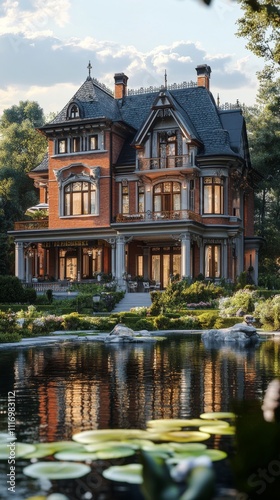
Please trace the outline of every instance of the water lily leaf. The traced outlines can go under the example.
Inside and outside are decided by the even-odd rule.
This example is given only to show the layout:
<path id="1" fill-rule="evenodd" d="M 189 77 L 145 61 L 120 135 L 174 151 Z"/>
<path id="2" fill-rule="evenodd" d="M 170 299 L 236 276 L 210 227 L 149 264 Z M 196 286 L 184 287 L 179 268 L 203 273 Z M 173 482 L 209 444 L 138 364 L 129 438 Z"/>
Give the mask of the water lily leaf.
<path id="1" fill-rule="evenodd" d="M 158 419 L 156 420 L 151 420 L 147 421 L 147 426 L 152 428 L 171 427 L 176 426 L 180 428 L 187 427 L 196 427 L 201 426 L 203 422 L 199 419 Z"/>
<path id="2" fill-rule="evenodd" d="M 207 449 L 203 450 L 190 452 L 186 452 L 182 454 L 176 454 L 171 458 L 166 461 L 170 465 L 175 465 L 177 464 L 184 459 L 187 458 L 197 457 L 202 456 L 206 456 L 212 461 L 217 461 L 225 459 L 227 457 L 227 453 L 221 450 L 211 449 Z"/>
<path id="3" fill-rule="evenodd" d="M 28 466 L 23 469 L 23 473 L 28 476 L 34 478 L 61 479 L 79 478 L 90 472 L 91 468 L 85 464 L 66 462 L 37 462 Z"/>
<path id="4" fill-rule="evenodd" d="M 103 476 L 107 479 L 114 481 L 125 482 L 132 484 L 140 484 L 143 482 L 142 475 L 142 464 L 127 464 L 129 465 L 117 466 L 112 466 L 107 469 L 103 471 Z"/>
<path id="5" fill-rule="evenodd" d="M 97 460 L 97 454 L 93 452 L 81 451 L 81 452 L 73 450 L 65 450 L 67 451 L 62 451 L 55 453 L 54 457 L 58 460 L 69 461 L 88 461 Z"/>
<path id="6" fill-rule="evenodd" d="M 7 446 L 7 443 L 0 443 L 0 459 L 3 460 L 3 459 L 7 460 L 14 452 L 15 451 L 15 458 L 23 457 L 24 456 L 29 453 L 33 452 L 35 450 L 35 446 L 30 444 L 18 442 L 15 445 L 15 450 L 14 449 L 14 445 L 12 446 Z"/>
<path id="7" fill-rule="evenodd" d="M 165 425 L 164 424 L 160 424 L 160 425 L 148 427 L 147 430 L 147 432 L 157 432 L 161 433 L 167 431 L 167 432 L 174 431 L 179 431 L 183 428 L 177 425 L 173 425 L 169 424 Z M 201 421 L 199 425 L 203 424 L 202 423 L 202 421 Z"/>
<path id="8" fill-rule="evenodd" d="M 178 443 L 170 442 L 172 443 L 168 443 L 173 451 L 177 453 L 191 452 L 196 451 L 202 451 L 206 449 L 208 447 L 203 443 Z"/>
<path id="9" fill-rule="evenodd" d="M 213 419 L 218 420 L 226 418 L 231 419 L 235 419 L 235 414 L 231 412 L 207 412 L 209 413 L 204 413 L 200 415 L 200 418 L 205 419 Z"/>
<path id="10" fill-rule="evenodd" d="M 135 450 L 130 447 L 112 447 L 105 450 L 100 451 L 102 450 L 96 452 L 97 458 L 101 460 L 111 459 L 115 459 L 125 457 L 131 456 L 135 454 Z"/>
<path id="11" fill-rule="evenodd" d="M 142 450 L 151 452 L 158 451 L 169 454 L 172 453 L 173 453 L 173 449 L 170 445 L 169 443 L 164 443 L 156 444 L 152 443 L 151 445 L 145 445 L 141 447 Z"/>
<path id="12" fill-rule="evenodd" d="M 166 433 L 162 435 L 162 440 L 180 442 L 191 442 L 202 441 L 207 440 L 210 436 L 210 434 L 208 433 L 203 432 L 199 431 L 182 431 L 178 432 L 172 432 Z"/>
<path id="13" fill-rule="evenodd" d="M 84 431 L 76 434 L 72 436 L 74 440 L 80 443 L 84 444 L 88 444 L 100 441 L 118 440 L 122 440 L 132 438 L 139 438 L 143 437 L 146 438 L 148 432 L 138 429 L 101 429 L 97 430 Z"/>
<path id="14" fill-rule="evenodd" d="M 38 443 L 34 443 L 35 449 L 34 451 L 25 455 L 25 458 L 31 459 L 34 458 L 41 458 L 46 457 L 52 455 L 57 452 L 70 449 L 74 451 L 85 451 L 85 448 L 80 444 L 73 441 L 57 441 L 59 442 Z"/>
<path id="15" fill-rule="evenodd" d="M 126 445 L 134 447 L 134 449 L 139 449 L 146 445 L 149 446 L 153 446 L 155 445 L 153 441 L 152 440 L 144 439 L 133 439 L 129 440 L 125 440 L 120 442 L 124 445 L 125 443 Z"/>
<path id="16" fill-rule="evenodd" d="M 228 427 L 216 425 L 217 426 L 210 426 L 206 425 L 208 426 L 202 426 L 198 429 L 202 432 L 206 432 L 210 434 L 221 435 L 234 435 L 235 433 L 235 427 L 233 426 L 228 426 Z"/>
<path id="17" fill-rule="evenodd" d="M 124 441 L 111 441 L 101 442 L 89 444 L 84 446 L 85 451 L 90 451 L 97 452 L 95 451 L 105 450 L 113 448 L 123 449 L 124 448 L 129 448 L 133 450 L 137 450 L 140 446 L 139 445 L 128 440 Z"/>

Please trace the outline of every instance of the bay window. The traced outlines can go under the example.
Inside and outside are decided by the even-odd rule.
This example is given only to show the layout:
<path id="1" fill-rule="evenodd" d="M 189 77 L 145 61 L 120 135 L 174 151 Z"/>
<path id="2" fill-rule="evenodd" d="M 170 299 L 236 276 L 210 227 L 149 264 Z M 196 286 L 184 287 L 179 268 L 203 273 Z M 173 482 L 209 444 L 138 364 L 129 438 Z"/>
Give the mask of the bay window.
<path id="1" fill-rule="evenodd" d="M 217 177 L 204 177 L 203 182 L 204 182 L 203 189 L 204 189 L 203 194 L 204 205 L 203 210 L 204 214 L 224 214 L 224 182 L 223 178 Z"/>

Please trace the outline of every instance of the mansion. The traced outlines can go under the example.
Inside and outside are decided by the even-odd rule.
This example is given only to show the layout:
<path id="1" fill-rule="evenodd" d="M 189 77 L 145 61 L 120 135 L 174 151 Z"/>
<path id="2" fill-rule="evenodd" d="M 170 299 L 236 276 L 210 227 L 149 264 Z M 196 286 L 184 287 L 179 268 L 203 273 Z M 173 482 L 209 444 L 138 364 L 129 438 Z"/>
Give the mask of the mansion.
<path id="1" fill-rule="evenodd" d="M 205 64 L 197 66 L 196 82 L 168 85 L 137 90 L 128 90 L 128 78 L 123 72 L 114 75 L 114 93 L 91 76 L 91 67 L 89 63 L 89 76 L 54 120 L 38 130 L 48 138 L 48 152 L 41 163 L 29 173 L 39 191 L 40 202 L 38 206 L 46 209 L 46 218 L 18 221 L 11 233 L 15 242 L 15 274 L 24 282 L 49 278 L 59 281 L 90 281 L 100 273 L 111 274 L 121 288 L 125 287 L 127 277 L 141 277 L 146 281 L 159 283 L 159 289 L 165 289 L 173 275 L 194 279 L 201 274 L 205 279 L 234 281 L 242 272 L 250 269 L 253 280 L 258 283 L 258 250 L 261 240 L 254 235 L 254 188 L 259 177 L 250 164 L 245 122 L 240 108 L 222 110 L 216 103 L 210 91 L 211 68 Z"/>

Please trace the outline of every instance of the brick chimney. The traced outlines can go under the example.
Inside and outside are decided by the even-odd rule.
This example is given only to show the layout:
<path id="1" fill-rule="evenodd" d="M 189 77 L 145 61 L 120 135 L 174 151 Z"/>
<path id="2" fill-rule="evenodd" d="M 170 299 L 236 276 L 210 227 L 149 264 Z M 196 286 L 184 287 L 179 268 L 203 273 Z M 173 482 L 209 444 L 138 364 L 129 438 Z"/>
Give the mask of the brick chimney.
<path id="1" fill-rule="evenodd" d="M 205 65 L 199 65 L 196 67 L 197 75 L 197 86 L 202 86 L 206 88 L 208 91 L 210 88 L 210 79 L 211 69 L 209 65 L 203 64 Z"/>
<path id="2" fill-rule="evenodd" d="M 115 99 L 120 99 L 126 96 L 127 94 L 127 85 L 128 77 L 123 73 L 117 73 L 114 75 L 115 83 Z"/>

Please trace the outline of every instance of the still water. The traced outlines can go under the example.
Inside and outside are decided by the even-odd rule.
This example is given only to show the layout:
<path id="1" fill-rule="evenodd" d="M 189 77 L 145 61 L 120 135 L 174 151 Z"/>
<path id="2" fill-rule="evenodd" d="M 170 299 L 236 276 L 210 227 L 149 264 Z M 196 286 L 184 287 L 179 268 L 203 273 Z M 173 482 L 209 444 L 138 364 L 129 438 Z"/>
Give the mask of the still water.
<path id="1" fill-rule="evenodd" d="M 107 428 L 138 428 L 145 429 L 147 420 L 169 418 L 197 418 L 202 412 L 231 411 L 232 402 L 238 400 L 262 400 L 268 383 L 279 374 L 280 341 L 276 339 L 261 341 L 258 346 L 251 348 L 224 347 L 219 349 L 205 347 L 199 335 L 168 335 L 162 340 L 150 344 L 110 345 L 99 342 L 62 343 L 55 346 L 4 349 L 0 350 L 0 432 L 7 432 L 7 401 L 9 392 L 15 391 L 16 407 L 16 440 L 28 443 L 70 440 L 73 434 L 83 430 Z M 17 462 L 16 494 L 7 492 L 7 463 L 0 461 L 0 498 L 22 500 L 39 493 L 45 488 L 50 492 L 66 492 L 71 500 L 90 499 L 97 500 L 112 500 L 123 498 L 121 488 L 103 479 L 98 469 L 105 465 L 100 463 L 90 478 L 75 481 L 74 486 L 59 480 L 47 485 L 23 476 L 22 468 L 30 462 L 19 458 Z M 139 498 L 135 491 L 130 498 Z"/>

